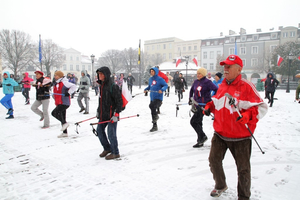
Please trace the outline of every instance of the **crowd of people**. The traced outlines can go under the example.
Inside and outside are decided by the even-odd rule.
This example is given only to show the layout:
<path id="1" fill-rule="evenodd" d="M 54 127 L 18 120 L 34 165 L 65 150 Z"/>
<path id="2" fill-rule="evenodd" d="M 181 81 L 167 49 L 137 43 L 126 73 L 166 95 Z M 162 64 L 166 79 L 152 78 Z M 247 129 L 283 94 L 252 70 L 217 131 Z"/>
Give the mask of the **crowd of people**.
<path id="1" fill-rule="evenodd" d="M 197 134 L 196 144 L 192 148 L 201 148 L 208 139 L 203 129 L 203 117 L 212 115 L 214 134 L 211 140 L 211 146 L 208 160 L 210 169 L 212 173 L 215 184 L 210 196 L 217 197 L 227 190 L 226 178 L 222 163 L 228 148 L 234 158 L 238 175 L 238 200 L 250 199 L 251 177 L 251 170 L 250 161 L 253 135 L 257 123 L 267 112 L 268 106 L 259 95 L 252 83 L 242 78 L 241 72 L 243 68 L 243 61 L 237 55 L 229 55 L 226 60 L 219 62 L 224 69 L 224 73 L 218 72 L 214 76 L 201 66 L 197 71 L 196 79 L 191 85 L 187 102 L 191 107 L 193 114 L 190 120 L 190 124 Z M 31 110 L 40 117 L 40 121 L 44 122 L 43 129 L 49 128 L 50 122 L 48 109 L 52 95 L 56 106 L 50 114 L 60 122 L 62 133 L 57 137 L 61 138 L 68 137 L 68 123 L 66 117 L 66 113 L 76 92 L 78 93 L 77 100 L 79 108 L 79 113 L 89 114 L 89 95 L 90 87 L 95 88 L 95 93 L 98 97 L 98 106 L 96 114 L 98 121 L 96 132 L 103 150 L 99 156 L 108 160 L 120 158 L 117 135 L 117 127 L 120 113 L 123 109 L 122 88 L 125 82 L 131 94 L 135 79 L 130 72 L 127 77 L 122 73 L 118 76 L 110 71 L 108 67 L 104 66 L 97 69 L 95 80 L 92 82 L 86 71 L 82 71 L 78 86 L 76 86 L 77 81 L 72 73 L 65 76 L 62 71 L 56 71 L 52 81 L 40 71 L 35 71 L 36 81 L 28 77 L 28 73 L 24 73 L 22 81 L 18 83 L 10 77 L 9 71 L 3 73 L 3 91 L 5 95 L 1 100 L 1 104 L 7 109 L 7 119 L 14 119 L 12 100 L 14 93 L 13 87 L 22 84 L 26 105 L 30 104 L 29 91 L 34 86 L 36 90 L 35 102 L 31 105 Z M 154 66 L 149 71 L 151 76 L 144 91 L 145 94 L 151 93 L 149 107 L 151 112 L 152 126 L 150 132 L 158 131 L 159 109 L 162 105 L 164 96 L 170 97 L 170 88 L 175 85 L 175 94 L 178 98 L 178 102 L 183 101 L 183 92 L 189 88 L 183 75 L 178 71 L 172 76 L 168 71 L 166 75 L 159 70 L 159 66 Z M 274 94 L 279 82 L 272 73 L 268 73 L 265 82 L 265 97 L 269 99 L 270 108 L 274 102 Z M 296 100 L 299 100 L 300 85 L 296 93 Z M 42 110 L 38 109 L 42 104 Z"/>

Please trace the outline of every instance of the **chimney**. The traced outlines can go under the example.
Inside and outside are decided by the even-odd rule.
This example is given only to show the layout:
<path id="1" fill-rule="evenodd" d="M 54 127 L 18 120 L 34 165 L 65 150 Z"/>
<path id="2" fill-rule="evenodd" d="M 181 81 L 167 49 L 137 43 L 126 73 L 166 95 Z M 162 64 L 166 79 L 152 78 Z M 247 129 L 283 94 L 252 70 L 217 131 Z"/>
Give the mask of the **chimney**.
<path id="1" fill-rule="evenodd" d="M 230 30 L 229 31 L 229 35 L 234 35 L 236 33 L 234 31 Z"/>
<path id="2" fill-rule="evenodd" d="M 282 30 L 283 28 L 283 26 L 279 26 L 279 28 L 277 29 Z"/>
<path id="3" fill-rule="evenodd" d="M 246 34 L 246 30 L 244 28 L 240 28 L 240 33 L 239 34 L 241 35 Z"/>
<path id="4" fill-rule="evenodd" d="M 272 31 L 274 30 L 274 27 L 273 27 L 268 30 Z"/>
<path id="5" fill-rule="evenodd" d="M 220 36 L 223 36 L 223 32 L 220 32 Z M 300 25 L 300 24 L 299 23 L 299 25 Z"/>
<path id="6" fill-rule="evenodd" d="M 257 31 L 255 32 L 262 32 L 260 28 L 259 28 L 255 30 Z"/>

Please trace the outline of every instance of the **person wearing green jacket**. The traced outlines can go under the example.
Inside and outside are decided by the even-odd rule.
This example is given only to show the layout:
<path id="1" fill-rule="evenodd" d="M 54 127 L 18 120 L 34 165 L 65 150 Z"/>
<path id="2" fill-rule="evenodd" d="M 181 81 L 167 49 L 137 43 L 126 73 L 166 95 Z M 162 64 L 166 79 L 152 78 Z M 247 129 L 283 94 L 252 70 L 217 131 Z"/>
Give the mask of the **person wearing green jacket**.
<path id="1" fill-rule="evenodd" d="M 7 115 L 10 115 L 5 119 L 12 119 L 14 118 L 13 111 L 13 107 L 12 102 L 11 100 L 14 95 L 14 86 L 18 86 L 18 84 L 14 79 L 10 78 L 10 73 L 7 71 L 6 70 L 3 74 L 3 80 L 2 84 L 3 88 L 3 92 L 5 95 L 0 101 L 3 106 L 7 109 L 8 109 Z"/>

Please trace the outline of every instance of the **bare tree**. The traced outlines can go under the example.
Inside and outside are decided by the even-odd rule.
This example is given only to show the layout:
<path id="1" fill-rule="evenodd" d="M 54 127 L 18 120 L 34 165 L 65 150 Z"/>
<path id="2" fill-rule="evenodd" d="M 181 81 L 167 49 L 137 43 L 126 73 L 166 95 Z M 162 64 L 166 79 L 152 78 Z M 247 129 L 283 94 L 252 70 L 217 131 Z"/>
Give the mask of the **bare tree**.
<path id="1" fill-rule="evenodd" d="M 216 62 L 216 71 L 219 72 L 224 73 L 224 67 L 220 65 L 220 62 L 224 60 L 224 58 L 225 60 L 224 55 L 217 55 Z"/>
<path id="2" fill-rule="evenodd" d="M 123 59 L 125 67 L 126 74 L 127 73 L 132 72 L 134 68 L 135 69 L 139 70 L 138 69 L 138 49 L 134 49 L 130 48 L 128 49 L 124 49 L 123 52 Z"/>
<path id="3" fill-rule="evenodd" d="M 23 68 L 27 67 L 30 61 L 34 55 L 31 48 L 31 39 L 30 35 L 20 31 L 14 30 L 11 31 L 3 29 L 0 33 L 0 52 L 1 52 L 4 63 L 4 68 L 8 68 L 12 70 L 15 76 L 18 75 Z"/>
<path id="4" fill-rule="evenodd" d="M 113 49 L 109 50 L 105 51 L 107 52 L 102 53 L 101 58 L 100 56 L 98 63 L 99 61 L 100 66 L 106 66 L 110 68 L 112 72 L 113 73 L 114 73 L 120 69 L 121 69 L 122 58 L 121 54 L 122 55 L 121 51 Z"/>
<path id="5" fill-rule="evenodd" d="M 44 40 L 42 46 L 42 66 L 45 66 L 47 75 L 48 76 L 50 77 L 51 73 L 51 68 L 56 67 L 56 68 L 60 68 L 63 64 L 64 60 L 63 51 L 64 50 L 60 47 L 50 39 L 46 40 Z M 34 65 L 42 71 L 42 67 L 40 66 L 39 59 L 39 54 L 38 49 L 36 46 L 34 53 L 35 51 L 35 56 L 33 61 L 32 62 Z"/>

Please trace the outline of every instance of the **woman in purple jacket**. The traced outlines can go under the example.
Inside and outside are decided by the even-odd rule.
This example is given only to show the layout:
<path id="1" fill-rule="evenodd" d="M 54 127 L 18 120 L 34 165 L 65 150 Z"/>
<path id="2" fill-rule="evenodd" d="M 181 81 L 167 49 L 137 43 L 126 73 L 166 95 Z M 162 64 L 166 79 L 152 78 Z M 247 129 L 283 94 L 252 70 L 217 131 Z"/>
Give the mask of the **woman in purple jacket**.
<path id="1" fill-rule="evenodd" d="M 213 82 L 206 78 L 207 73 L 206 69 L 201 67 L 197 71 L 197 80 L 195 80 L 190 90 L 189 99 L 189 104 L 192 105 L 192 111 L 194 114 L 190 121 L 191 126 L 193 127 L 197 134 L 197 143 L 192 147 L 197 148 L 202 147 L 205 141 L 208 139 L 206 135 L 203 130 L 203 114 L 202 109 L 206 104 L 207 102 L 211 101 L 211 91 L 213 91 L 216 93 L 218 88 Z"/>

